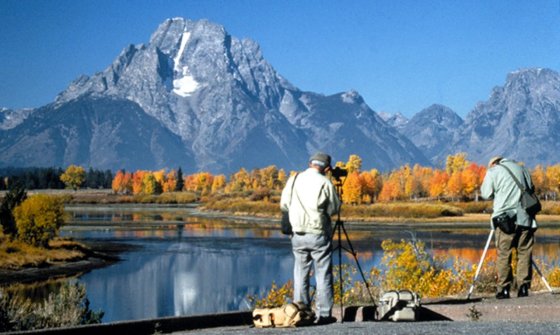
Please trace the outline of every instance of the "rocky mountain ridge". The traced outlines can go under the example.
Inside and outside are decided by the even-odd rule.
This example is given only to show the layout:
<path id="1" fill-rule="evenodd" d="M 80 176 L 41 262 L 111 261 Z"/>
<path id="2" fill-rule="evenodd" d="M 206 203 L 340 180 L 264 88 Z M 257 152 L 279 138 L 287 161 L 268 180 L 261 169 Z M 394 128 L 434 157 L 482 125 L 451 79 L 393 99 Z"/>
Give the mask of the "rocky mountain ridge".
<path id="1" fill-rule="evenodd" d="M 460 152 L 467 152 L 469 160 L 485 165 L 492 156 L 501 155 L 523 162 L 528 166 L 557 164 L 560 160 L 560 151 L 557 146 L 560 129 L 560 74 L 550 69 L 536 68 L 516 70 L 507 75 L 505 84 L 494 88 L 488 100 L 477 104 L 464 120 L 448 107 L 435 104 L 421 111 L 405 122 L 394 126 L 414 143 L 435 166 L 440 166 L 445 163 L 446 156 Z M 388 114 L 384 116 L 388 122 L 403 118 Z"/>
<path id="2" fill-rule="evenodd" d="M 386 170 L 408 163 L 430 164 L 421 152 L 404 136 L 388 125 L 366 104 L 358 93 L 353 91 L 326 96 L 299 90 L 278 74 L 264 58 L 257 43 L 248 39 L 240 40 L 229 35 L 223 27 L 205 20 L 197 21 L 176 18 L 167 20 L 158 27 L 147 44 L 127 46 L 107 69 L 90 77 L 85 75 L 77 79 L 49 105 L 36 110 L 16 127 L 3 130 L 0 149 L 4 153 L 0 165 L 35 166 L 77 164 L 107 169 L 175 168 L 182 165 L 184 171 L 231 172 L 243 167 L 248 169 L 273 165 L 292 170 L 305 168 L 309 155 L 318 150 L 330 152 L 336 160 L 346 160 L 351 153 L 362 156 L 364 166 Z M 133 151 L 126 147 L 133 143 L 139 144 Z M 39 149 L 46 154 L 34 155 Z M 104 129 L 96 133 L 93 129 Z"/>

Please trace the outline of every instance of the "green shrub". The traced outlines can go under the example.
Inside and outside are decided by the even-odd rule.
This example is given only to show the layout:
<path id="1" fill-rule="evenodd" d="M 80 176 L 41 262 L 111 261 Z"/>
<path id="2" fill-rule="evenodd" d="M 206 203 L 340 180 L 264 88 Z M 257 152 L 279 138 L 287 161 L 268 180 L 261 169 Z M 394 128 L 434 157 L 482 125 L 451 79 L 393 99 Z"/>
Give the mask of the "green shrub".
<path id="1" fill-rule="evenodd" d="M 64 224 L 64 205 L 61 197 L 50 196 L 42 194 L 38 194 L 27 199 L 14 209 L 14 215 L 18 232 L 18 239 L 26 243 L 36 246 L 47 247 L 49 240 L 58 235 L 59 228 Z"/>

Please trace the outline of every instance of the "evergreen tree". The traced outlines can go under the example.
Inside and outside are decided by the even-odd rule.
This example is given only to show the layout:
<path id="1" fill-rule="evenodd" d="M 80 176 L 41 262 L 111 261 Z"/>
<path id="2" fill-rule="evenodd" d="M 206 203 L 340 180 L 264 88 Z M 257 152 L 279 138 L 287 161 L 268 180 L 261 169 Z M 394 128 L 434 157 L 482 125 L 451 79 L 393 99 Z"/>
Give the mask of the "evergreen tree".
<path id="1" fill-rule="evenodd" d="M 184 183 L 182 170 L 181 167 L 179 167 L 177 173 L 177 181 L 175 191 L 182 191 L 184 187 Z"/>

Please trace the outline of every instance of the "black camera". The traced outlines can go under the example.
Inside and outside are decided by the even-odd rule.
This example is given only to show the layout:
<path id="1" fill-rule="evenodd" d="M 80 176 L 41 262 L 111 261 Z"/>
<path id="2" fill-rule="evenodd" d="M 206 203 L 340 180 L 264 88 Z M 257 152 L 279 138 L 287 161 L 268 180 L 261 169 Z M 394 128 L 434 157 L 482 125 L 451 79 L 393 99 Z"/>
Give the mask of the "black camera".
<path id="1" fill-rule="evenodd" d="M 338 180 L 339 179 L 342 177 L 346 177 L 348 175 L 348 171 L 345 169 L 337 166 L 331 170 L 331 173 L 332 177 Z"/>

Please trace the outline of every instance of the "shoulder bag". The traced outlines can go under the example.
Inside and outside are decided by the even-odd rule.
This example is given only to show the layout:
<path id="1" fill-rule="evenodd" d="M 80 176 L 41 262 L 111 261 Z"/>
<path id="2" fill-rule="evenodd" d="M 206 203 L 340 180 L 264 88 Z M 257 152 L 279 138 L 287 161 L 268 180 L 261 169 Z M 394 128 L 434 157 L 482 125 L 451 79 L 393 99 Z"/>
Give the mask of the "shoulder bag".
<path id="1" fill-rule="evenodd" d="M 287 211 L 282 211 L 281 226 L 281 230 L 282 234 L 287 235 L 293 235 L 292 226 L 289 219 L 289 212 Z M 298 176 L 298 174 L 296 174 L 293 181 L 291 188 L 290 199 L 290 206 L 291 208 L 291 204 L 293 195 L 293 191 L 296 180 Z"/>
<path id="2" fill-rule="evenodd" d="M 506 166 L 501 164 L 497 164 L 506 169 L 513 179 L 521 191 L 520 203 L 522 208 L 531 216 L 534 217 L 537 213 L 541 211 L 542 207 L 540 202 L 533 189 L 529 189 L 527 186 L 527 182 L 524 176 L 525 187 L 520 182 L 514 175 L 510 169 Z"/>

